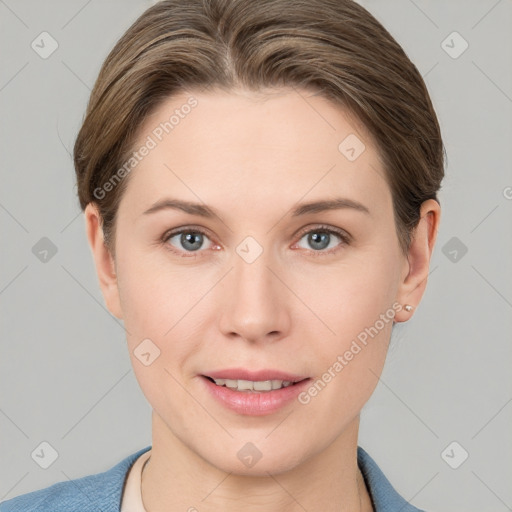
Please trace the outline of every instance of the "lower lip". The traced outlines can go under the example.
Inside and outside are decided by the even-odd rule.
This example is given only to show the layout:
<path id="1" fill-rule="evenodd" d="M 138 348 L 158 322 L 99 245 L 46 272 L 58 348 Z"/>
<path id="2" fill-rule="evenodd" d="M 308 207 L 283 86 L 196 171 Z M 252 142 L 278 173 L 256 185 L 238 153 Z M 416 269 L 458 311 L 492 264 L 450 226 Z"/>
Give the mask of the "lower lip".
<path id="1" fill-rule="evenodd" d="M 201 378 L 205 383 L 208 390 L 221 404 L 234 411 L 240 414 L 257 416 L 270 414 L 280 409 L 295 399 L 309 384 L 310 378 L 284 388 L 263 392 L 236 391 L 224 386 L 219 386 L 202 375 Z"/>

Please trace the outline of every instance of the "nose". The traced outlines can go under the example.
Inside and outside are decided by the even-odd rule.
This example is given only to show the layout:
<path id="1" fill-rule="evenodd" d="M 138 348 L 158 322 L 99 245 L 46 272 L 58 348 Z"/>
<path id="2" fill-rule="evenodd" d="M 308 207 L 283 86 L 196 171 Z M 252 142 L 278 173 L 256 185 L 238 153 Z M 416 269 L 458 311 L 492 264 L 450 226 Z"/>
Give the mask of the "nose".
<path id="1" fill-rule="evenodd" d="M 219 328 L 225 336 L 232 338 L 239 338 L 252 342 L 276 341 L 287 336 L 290 328 L 290 313 L 289 306 L 292 294 L 283 283 L 284 279 L 276 263 L 264 252 L 254 261 L 250 263 L 235 254 L 233 261 L 233 269 L 224 281 L 221 292 L 223 296 L 219 299 L 220 321 Z"/>

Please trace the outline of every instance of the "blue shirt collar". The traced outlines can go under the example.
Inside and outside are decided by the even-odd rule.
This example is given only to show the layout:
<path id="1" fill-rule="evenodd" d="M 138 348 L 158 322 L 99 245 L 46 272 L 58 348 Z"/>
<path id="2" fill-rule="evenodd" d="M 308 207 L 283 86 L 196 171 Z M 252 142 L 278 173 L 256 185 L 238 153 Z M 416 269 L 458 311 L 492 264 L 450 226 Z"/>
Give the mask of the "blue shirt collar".
<path id="1" fill-rule="evenodd" d="M 371 456 L 360 446 L 357 447 L 357 455 L 358 465 L 365 480 L 368 491 L 372 500 L 375 512 L 425 512 L 412 505 L 401 496 L 394 488 Z"/>

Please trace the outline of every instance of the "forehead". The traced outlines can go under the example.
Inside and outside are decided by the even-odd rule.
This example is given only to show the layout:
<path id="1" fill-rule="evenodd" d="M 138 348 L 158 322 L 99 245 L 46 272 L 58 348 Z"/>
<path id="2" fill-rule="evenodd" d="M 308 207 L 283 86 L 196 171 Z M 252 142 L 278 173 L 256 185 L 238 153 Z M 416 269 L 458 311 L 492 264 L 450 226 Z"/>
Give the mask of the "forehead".
<path id="1" fill-rule="evenodd" d="M 307 194 L 306 199 L 310 200 L 331 194 L 365 196 L 384 209 L 389 205 L 389 192 L 377 149 L 365 127 L 346 110 L 314 92 L 305 90 L 282 88 L 257 93 L 248 91 L 181 92 L 165 100 L 144 122 L 139 129 L 135 150 L 145 145 L 150 148 L 131 171 L 130 182 L 126 192 L 127 201 L 145 206 L 167 192 L 195 201 L 206 198 L 220 205 L 228 199 L 249 206 L 249 202 L 280 200 L 295 203 Z"/>

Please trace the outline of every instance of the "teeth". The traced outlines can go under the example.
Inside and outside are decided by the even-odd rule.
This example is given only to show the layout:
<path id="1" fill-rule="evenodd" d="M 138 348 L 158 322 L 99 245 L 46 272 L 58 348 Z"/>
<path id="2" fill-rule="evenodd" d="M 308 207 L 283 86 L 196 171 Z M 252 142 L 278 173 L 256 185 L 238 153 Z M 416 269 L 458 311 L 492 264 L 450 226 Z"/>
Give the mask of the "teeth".
<path id="1" fill-rule="evenodd" d="M 218 386 L 225 386 L 231 389 L 239 391 L 270 391 L 290 386 L 293 382 L 289 381 L 273 380 L 261 381 L 235 380 L 225 379 L 213 379 Z"/>

